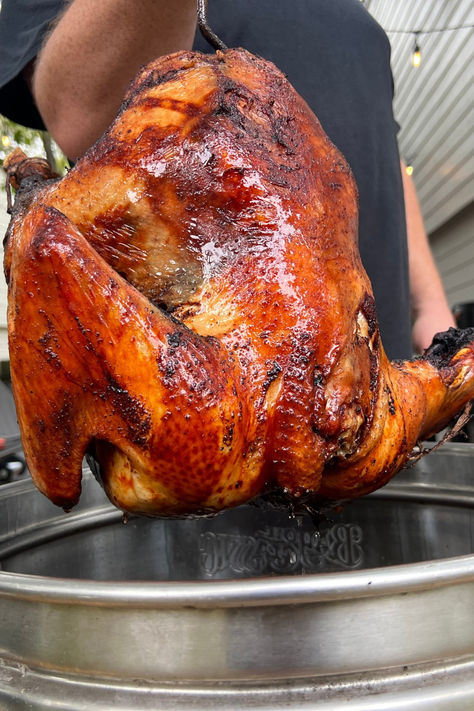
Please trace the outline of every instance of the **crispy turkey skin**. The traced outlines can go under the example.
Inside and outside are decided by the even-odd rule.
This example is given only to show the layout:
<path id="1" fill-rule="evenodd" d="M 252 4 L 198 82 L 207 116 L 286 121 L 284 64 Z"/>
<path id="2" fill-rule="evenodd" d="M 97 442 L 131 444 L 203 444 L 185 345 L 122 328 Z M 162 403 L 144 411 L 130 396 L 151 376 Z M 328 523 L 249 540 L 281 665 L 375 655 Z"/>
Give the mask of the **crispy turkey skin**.
<path id="1" fill-rule="evenodd" d="M 474 329 L 442 333 L 421 359 L 390 364 L 381 344 L 371 286 L 360 260 L 357 243 L 357 190 L 347 163 L 325 134 L 315 116 L 274 65 L 243 50 L 230 50 L 210 56 L 185 51 L 158 59 L 137 75 L 113 125 L 62 180 L 44 180 L 38 175 L 22 182 L 7 237 L 5 268 L 9 289 L 8 321 L 12 382 L 26 458 L 36 486 L 55 503 L 70 509 L 80 498 L 82 460 L 87 451 L 96 459 L 110 501 L 125 511 L 161 516 L 213 512 L 244 503 L 263 492 L 278 488 L 294 499 L 352 499 L 382 486 L 404 465 L 417 441 L 442 428 L 474 395 Z"/>

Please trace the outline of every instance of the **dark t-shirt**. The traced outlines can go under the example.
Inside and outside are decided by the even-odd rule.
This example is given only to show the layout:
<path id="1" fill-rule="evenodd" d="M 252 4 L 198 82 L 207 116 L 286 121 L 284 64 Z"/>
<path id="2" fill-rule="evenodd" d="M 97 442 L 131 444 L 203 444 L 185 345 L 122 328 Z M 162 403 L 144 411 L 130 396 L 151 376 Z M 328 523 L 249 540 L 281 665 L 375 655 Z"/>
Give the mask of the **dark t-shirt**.
<path id="1" fill-rule="evenodd" d="M 51 23 L 65 5 L 68 0 L 2 0 L 0 15 L 0 113 L 21 124 L 33 128 L 44 129 L 44 125 L 34 103 L 27 85 L 22 75 L 22 71 L 37 54 Z"/>
<path id="2" fill-rule="evenodd" d="M 392 113 L 393 84 L 390 68 L 390 45 L 384 32 L 358 0 L 210 0 L 209 19 L 211 27 L 228 46 L 241 46 L 274 62 L 283 72 L 316 114 L 327 134 L 344 155 L 353 170 L 359 191 L 359 243 L 362 259 L 373 285 L 384 346 L 390 358 L 405 358 L 411 355 L 408 266 L 403 193 L 396 134 L 398 129 Z M 49 23 L 64 3 L 51 0 L 4 0 L 0 17 L 0 85 L 12 91 L 11 79 L 17 82 L 14 91 L 28 93 L 17 76 L 23 66 L 34 57 Z M 19 117 L 19 102 L 14 106 L 5 89 L 0 89 L 0 112 L 28 125 L 34 125 L 35 116 L 26 112 Z M 206 52 L 214 51 L 198 32 L 194 48 Z"/>

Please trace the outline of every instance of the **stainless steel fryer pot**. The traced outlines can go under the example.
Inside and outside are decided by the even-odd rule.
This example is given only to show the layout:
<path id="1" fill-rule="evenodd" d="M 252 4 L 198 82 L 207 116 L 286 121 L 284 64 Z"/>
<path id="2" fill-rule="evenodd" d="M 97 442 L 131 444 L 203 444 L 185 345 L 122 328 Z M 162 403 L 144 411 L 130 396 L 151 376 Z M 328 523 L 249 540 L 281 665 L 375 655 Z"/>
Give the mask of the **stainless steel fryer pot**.
<path id="1" fill-rule="evenodd" d="M 27 480 L 0 487 L 0 709 L 209 709 L 344 708 L 350 709 L 474 708 L 474 444 L 448 444 L 400 474 L 385 488 L 315 522 L 308 517 L 290 518 L 285 512 L 246 505 L 211 518 L 160 520 L 130 517 L 127 524 L 108 502 L 96 481 L 85 471 L 82 501 L 69 515 L 54 507 Z"/>

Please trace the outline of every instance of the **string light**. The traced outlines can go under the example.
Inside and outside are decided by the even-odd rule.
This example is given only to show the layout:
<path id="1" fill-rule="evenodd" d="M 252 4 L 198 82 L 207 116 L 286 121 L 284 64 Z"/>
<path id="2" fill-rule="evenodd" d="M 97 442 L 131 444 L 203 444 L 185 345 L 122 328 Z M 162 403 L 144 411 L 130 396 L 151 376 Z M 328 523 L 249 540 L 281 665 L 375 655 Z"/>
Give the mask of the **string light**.
<path id="1" fill-rule="evenodd" d="M 474 25 L 470 24 L 463 24 L 460 25 L 442 28 L 436 28 L 425 30 L 414 30 L 392 29 L 385 29 L 385 31 L 388 35 L 392 34 L 413 35 L 415 40 L 411 58 L 412 65 L 416 68 L 420 66 L 421 62 L 421 52 L 418 40 L 420 35 L 426 35 L 468 29 L 473 29 Z"/>
<path id="2" fill-rule="evenodd" d="M 415 39 L 412 57 L 412 64 L 414 68 L 418 68 L 420 66 L 421 62 L 421 53 L 420 48 L 418 42 L 418 38 L 419 32 L 414 33 Z"/>
<path id="3" fill-rule="evenodd" d="M 417 35 L 424 34 L 441 33 L 451 31 L 455 31 L 465 29 L 474 29 L 474 24 L 465 24 L 461 25 L 453 26 L 441 28 L 434 28 L 425 30 L 385 29 L 384 27 L 386 33 L 391 34 L 415 34 Z"/>

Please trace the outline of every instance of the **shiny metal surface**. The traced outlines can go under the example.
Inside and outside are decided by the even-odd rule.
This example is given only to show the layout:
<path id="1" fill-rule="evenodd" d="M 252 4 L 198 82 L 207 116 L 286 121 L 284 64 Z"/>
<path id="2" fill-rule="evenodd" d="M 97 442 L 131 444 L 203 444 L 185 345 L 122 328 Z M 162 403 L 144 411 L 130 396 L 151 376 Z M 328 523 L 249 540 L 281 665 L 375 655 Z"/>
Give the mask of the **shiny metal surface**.
<path id="1" fill-rule="evenodd" d="M 81 504 L 69 515 L 55 508 L 26 481 L 0 487 L 0 709 L 47 709 L 248 708 L 317 708 L 399 709 L 415 703 L 417 708 L 474 708 L 474 444 L 448 444 L 395 478 L 389 486 L 315 523 L 309 517 L 290 519 L 284 512 L 245 506 L 208 519 L 166 521 L 131 518 L 126 525 L 91 476 L 86 476 Z"/>

